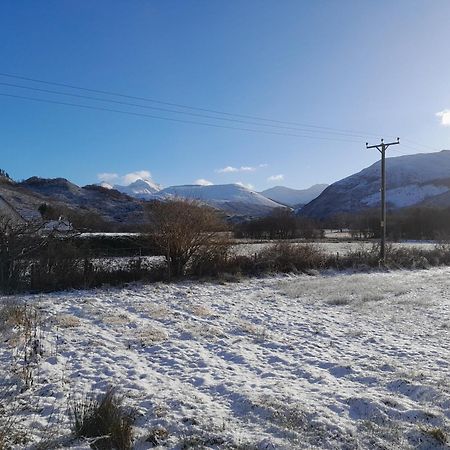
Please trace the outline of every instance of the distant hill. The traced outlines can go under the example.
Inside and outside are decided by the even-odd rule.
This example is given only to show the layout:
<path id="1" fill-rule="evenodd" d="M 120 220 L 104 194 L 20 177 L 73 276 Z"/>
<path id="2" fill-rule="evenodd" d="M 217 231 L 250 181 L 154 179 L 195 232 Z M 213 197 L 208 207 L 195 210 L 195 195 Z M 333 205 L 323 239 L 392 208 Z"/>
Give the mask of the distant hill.
<path id="1" fill-rule="evenodd" d="M 39 207 L 45 203 L 57 206 L 62 206 L 72 209 L 97 213 L 108 222 L 134 224 L 143 222 L 143 205 L 141 201 L 132 198 L 115 190 L 111 190 L 95 185 L 80 187 L 63 178 L 48 179 L 33 177 L 19 183 L 12 182 L 6 183 L 0 183 L 0 195 L 3 205 L 7 204 L 9 208 L 26 220 L 40 219 Z"/>
<path id="2" fill-rule="evenodd" d="M 108 189 L 114 189 L 126 194 L 136 199 L 149 200 L 165 200 L 175 198 L 179 198 L 197 200 L 222 211 L 229 216 L 250 217 L 257 217 L 269 214 L 274 208 L 285 207 L 285 206 L 239 184 L 213 185 L 187 185 L 173 186 L 162 189 L 161 186 L 149 180 L 144 180 L 140 179 L 127 186 L 112 186 L 102 183 L 102 186 Z"/>
<path id="3" fill-rule="evenodd" d="M 122 190 L 127 191 L 128 195 L 106 184 L 80 187 L 64 178 L 47 179 L 38 177 L 32 177 L 19 183 L 13 181 L 5 177 L 0 177 L 0 213 L 16 220 L 32 220 L 40 218 L 39 207 L 44 204 L 56 207 L 62 207 L 81 212 L 92 212 L 97 214 L 109 223 L 119 225 L 136 225 L 144 222 L 145 218 L 144 208 L 146 200 L 159 200 L 163 201 L 174 198 L 182 198 L 198 200 L 224 212 L 228 216 L 237 218 L 244 217 L 256 217 L 268 214 L 275 208 L 283 206 L 257 193 L 239 185 L 187 186 L 175 186 L 160 190 L 158 186 L 143 180 L 138 180 L 129 186 L 125 186 Z"/>
<path id="4" fill-rule="evenodd" d="M 164 199 L 173 198 L 183 198 L 197 200 L 216 208 L 222 210 L 229 215 L 245 216 L 249 217 L 254 216 L 262 216 L 266 215 L 275 209 L 284 206 L 256 192 L 237 184 L 228 184 L 224 185 L 211 185 L 205 186 L 195 185 L 173 186 L 164 189 L 155 194 L 154 198 Z"/>
<path id="5" fill-rule="evenodd" d="M 264 196 L 274 201 L 291 207 L 305 205 L 320 195 L 328 185 L 326 184 L 316 184 L 307 189 L 299 190 L 282 186 L 278 186 L 259 192 Z"/>
<path id="6" fill-rule="evenodd" d="M 450 206 L 450 149 L 433 153 L 425 153 L 386 158 L 387 184 L 386 198 L 388 206 L 393 209 L 423 205 Z M 351 213 L 379 206 L 380 202 L 380 160 L 374 164 L 360 172 L 334 183 L 327 188 L 317 197 L 299 211 L 301 215 L 314 218 L 323 218 L 332 216 L 339 213 Z"/>

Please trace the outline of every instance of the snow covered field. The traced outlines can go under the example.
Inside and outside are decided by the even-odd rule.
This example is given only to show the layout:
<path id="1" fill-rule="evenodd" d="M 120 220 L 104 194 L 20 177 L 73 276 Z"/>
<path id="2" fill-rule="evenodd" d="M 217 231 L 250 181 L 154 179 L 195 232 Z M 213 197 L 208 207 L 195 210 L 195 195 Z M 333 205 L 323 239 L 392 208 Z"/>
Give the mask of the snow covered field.
<path id="1" fill-rule="evenodd" d="M 67 406 L 70 398 L 92 393 L 101 394 L 114 385 L 137 414 L 134 431 L 136 449 L 152 448 L 149 438 L 156 428 L 169 432 L 159 448 L 314 449 L 424 449 L 447 448 L 442 440 L 450 434 L 450 267 L 425 271 L 311 276 L 302 275 L 253 279 L 228 284 L 183 282 L 178 284 L 131 285 L 127 288 L 16 297 L 16 301 L 34 305 L 42 314 L 42 328 L 39 334 L 42 356 L 36 359 L 32 385 L 7 406 L 19 417 L 19 426 L 27 433 L 29 444 L 19 444 L 16 448 L 30 448 L 42 439 L 66 437 L 70 434 Z M 18 355 L 21 341 L 12 330 L 0 329 L 0 386 L 20 386 Z M 90 448 L 85 441 L 64 441 L 72 448 Z"/>

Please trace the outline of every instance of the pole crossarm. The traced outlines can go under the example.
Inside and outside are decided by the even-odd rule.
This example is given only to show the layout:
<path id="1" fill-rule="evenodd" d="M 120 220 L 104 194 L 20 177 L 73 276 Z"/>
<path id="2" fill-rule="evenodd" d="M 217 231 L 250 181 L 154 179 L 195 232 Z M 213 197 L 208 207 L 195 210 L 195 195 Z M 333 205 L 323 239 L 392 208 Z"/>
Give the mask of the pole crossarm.
<path id="1" fill-rule="evenodd" d="M 397 138 L 397 141 L 392 142 L 388 143 L 384 143 L 384 141 L 385 140 L 381 139 L 381 144 L 369 146 L 367 142 L 366 143 L 366 149 L 370 149 L 375 148 L 379 150 L 380 152 L 382 151 L 382 147 L 384 146 L 386 151 L 389 146 L 394 145 L 400 144 L 400 138 Z"/>

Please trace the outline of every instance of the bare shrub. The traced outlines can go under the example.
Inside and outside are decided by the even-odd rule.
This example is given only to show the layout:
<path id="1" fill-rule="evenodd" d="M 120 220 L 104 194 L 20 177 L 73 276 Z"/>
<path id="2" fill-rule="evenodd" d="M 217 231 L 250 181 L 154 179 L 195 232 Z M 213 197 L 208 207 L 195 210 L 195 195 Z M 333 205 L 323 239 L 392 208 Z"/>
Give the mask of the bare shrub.
<path id="1" fill-rule="evenodd" d="M 392 269 L 425 269 L 437 265 L 450 262 L 450 253 L 443 248 L 437 248 L 430 250 L 426 250 L 418 248 L 395 247 L 392 245 L 386 245 L 386 260 L 385 267 Z M 376 267 L 381 265 L 380 258 L 380 246 L 376 244 L 371 247 L 352 252 L 350 252 L 336 262 L 337 268 L 348 267 L 356 268 L 367 267 Z"/>
<path id="2" fill-rule="evenodd" d="M 86 259 L 81 251 L 74 246 L 68 239 L 51 238 L 46 242 L 36 259 L 31 262 L 31 277 L 30 288 L 34 291 L 51 291 L 70 288 L 82 287 L 87 273 Z"/>
<path id="3" fill-rule="evenodd" d="M 197 202 L 180 199 L 162 202 L 153 202 L 149 205 L 147 210 L 149 218 L 149 230 L 155 243 L 159 248 L 161 254 L 165 256 L 170 278 L 172 276 L 178 277 L 184 274 L 187 265 L 194 257 L 198 257 L 201 253 L 207 252 L 217 242 L 220 232 L 224 230 L 225 226 L 216 211 Z"/>
<path id="4" fill-rule="evenodd" d="M 151 267 L 146 266 L 141 258 L 133 258 L 125 267 L 112 270 L 104 267 L 101 268 L 97 267 L 91 273 L 91 280 L 86 285 L 86 287 L 91 287 L 100 286 L 104 284 L 115 285 L 121 285 L 127 283 L 139 281 L 152 282 L 162 281 L 167 279 L 166 270 L 162 265 Z"/>
<path id="5" fill-rule="evenodd" d="M 425 269 L 429 268 L 431 266 L 432 254 L 430 251 L 418 249 L 408 248 L 390 248 L 387 254 L 387 266 L 393 268 Z"/>
<path id="6" fill-rule="evenodd" d="M 258 275 L 269 272 L 309 272 L 315 270 L 322 269 L 329 266 L 331 262 L 329 257 L 319 248 L 311 244 L 291 244 L 286 242 L 282 242 L 273 245 L 263 250 L 259 253 L 252 257 L 241 255 L 229 255 L 225 257 L 219 255 L 215 258 L 211 257 L 208 263 L 208 258 L 200 259 L 202 263 L 199 267 L 205 267 L 205 270 L 196 270 L 195 274 L 199 275 L 222 276 L 225 274 L 232 275 L 238 275 L 242 274 L 251 276 Z M 197 258 L 193 261 L 197 264 Z"/>
<path id="7" fill-rule="evenodd" d="M 109 389 L 103 397 L 97 400 L 86 398 L 70 405 L 69 411 L 72 420 L 74 433 L 78 437 L 86 438 L 90 443 L 92 448 L 99 450 L 108 450 L 112 449 L 123 450 L 130 450 L 132 447 L 132 426 L 133 420 L 132 415 L 123 408 L 122 403 L 122 398 L 118 397 L 113 389 Z"/>
<path id="8" fill-rule="evenodd" d="M 0 290 L 6 293 L 12 293 L 26 286 L 27 282 L 27 270 L 28 268 L 27 259 L 30 255 L 38 250 L 44 244 L 44 239 L 37 234 L 42 228 L 42 224 L 30 223 L 18 223 L 7 217 L 0 217 Z"/>
<path id="9" fill-rule="evenodd" d="M 357 250 L 349 252 L 344 256 L 335 259 L 334 263 L 337 268 L 354 268 L 371 267 L 375 267 L 379 266 L 380 262 L 379 258 L 380 254 L 379 245 L 375 244 L 369 248 L 363 247 Z"/>
<path id="10" fill-rule="evenodd" d="M 447 434 L 441 429 L 436 427 L 429 428 L 423 427 L 421 429 L 422 433 L 429 436 L 433 439 L 438 443 L 442 445 L 443 445 L 447 444 L 448 440 Z"/>
<path id="11" fill-rule="evenodd" d="M 200 248 L 192 258 L 189 268 L 189 273 L 193 275 L 202 277 L 205 276 L 217 276 L 227 271 L 230 254 L 231 242 L 226 238 L 221 237 L 221 238 Z"/>
<path id="12" fill-rule="evenodd" d="M 155 427 L 150 430 L 146 439 L 146 442 L 150 443 L 153 446 L 163 445 L 163 443 L 167 440 L 169 436 L 169 433 L 165 428 L 161 427 Z"/>
<path id="13" fill-rule="evenodd" d="M 13 327 L 18 327 L 26 323 L 27 317 L 26 305 L 21 303 L 14 299 L 8 299 L 3 304 L 0 309 L 0 331 Z"/>
<path id="14" fill-rule="evenodd" d="M 42 336 L 42 330 L 41 326 L 42 320 L 40 312 L 35 308 L 29 305 L 13 300 L 7 300 L 0 309 L 0 318 L 1 322 L 0 333 L 4 334 L 10 347 L 14 348 L 14 355 L 12 369 L 19 377 L 23 384 L 21 387 L 22 391 L 30 388 L 34 383 L 34 377 L 35 373 L 39 368 L 39 359 L 43 352 L 42 344 L 41 340 Z"/>
<path id="15" fill-rule="evenodd" d="M 24 448 L 24 445 L 27 441 L 27 436 L 25 431 L 21 427 L 17 418 L 17 405 L 15 401 L 15 397 L 10 387 L 2 387 L 0 389 L 0 450 L 8 450 L 12 448 Z"/>
<path id="16" fill-rule="evenodd" d="M 220 436 L 209 435 L 204 432 L 200 432 L 199 434 L 194 434 L 185 437 L 179 442 L 179 446 L 181 450 L 195 449 L 202 449 L 207 448 L 224 446 L 226 440 Z"/>
<path id="17" fill-rule="evenodd" d="M 328 258 L 324 252 L 316 246 L 309 244 L 294 245 L 287 243 L 277 243 L 259 253 L 257 257 L 262 267 L 266 270 L 278 272 L 304 272 L 313 269 L 320 269 L 327 266 Z"/>
<path id="18" fill-rule="evenodd" d="M 6 450 L 10 449 L 14 445 L 22 444 L 26 441 L 25 437 L 22 433 L 18 431 L 16 421 L 14 417 L 8 416 L 3 416 L 1 412 L 2 406 L 0 402 L 0 450 Z"/>

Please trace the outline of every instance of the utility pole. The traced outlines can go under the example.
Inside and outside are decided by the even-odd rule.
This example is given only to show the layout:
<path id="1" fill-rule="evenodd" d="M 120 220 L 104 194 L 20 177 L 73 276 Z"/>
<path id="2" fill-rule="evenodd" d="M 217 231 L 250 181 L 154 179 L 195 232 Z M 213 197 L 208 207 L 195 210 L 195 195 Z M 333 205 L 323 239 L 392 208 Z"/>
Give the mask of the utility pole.
<path id="1" fill-rule="evenodd" d="M 370 149 L 375 148 L 381 153 L 381 218 L 380 222 L 381 228 L 381 234 L 380 257 L 380 263 L 384 265 L 386 261 L 385 245 L 386 241 L 386 176 L 385 155 L 387 148 L 392 145 L 396 145 L 400 143 L 399 139 L 398 137 L 396 142 L 384 143 L 384 139 L 381 139 L 381 143 L 379 145 L 375 145 L 369 146 L 366 141 L 366 149 Z"/>

